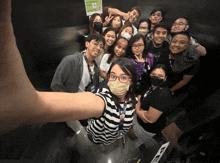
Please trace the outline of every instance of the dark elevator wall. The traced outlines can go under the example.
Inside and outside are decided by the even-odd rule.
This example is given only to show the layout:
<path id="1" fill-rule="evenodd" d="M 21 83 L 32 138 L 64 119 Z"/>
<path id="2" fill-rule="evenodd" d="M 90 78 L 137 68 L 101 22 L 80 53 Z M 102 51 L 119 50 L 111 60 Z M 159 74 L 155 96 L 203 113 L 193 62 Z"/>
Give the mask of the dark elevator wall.
<path id="1" fill-rule="evenodd" d="M 84 33 L 88 26 L 89 18 L 86 16 L 84 2 L 83 0 L 49 0 L 45 1 L 41 0 L 12 0 L 12 12 L 13 24 L 19 50 L 20 50 L 24 63 L 26 71 L 35 88 L 39 90 L 50 90 L 49 86 L 56 68 L 64 56 L 72 54 L 77 51 L 79 51 L 79 44 L 76 40 L 79 33 Z M 182 1 L 168 0 L 164 1 L 158 0 L 151 1 L 147 0 L 127 1 L 129 0 L 110 0 L 112 1 L 103 0 L 103 5 L 115 7 L 126 12 L 134 6 L 140 6 L 141 8 L 142 14 L 140 18 L 148 18 L 151 11 L 154 7 L 162 7 L 166 12 L 166 21 L 172 24 L 174 20 L 180 16 L 186 16 L 190 18 L 191 26 L 190 32 L 194 37 L 198 39 L 200 43 L 206 47 L 208 52 L 207 56 L 203 57 L 202 59 L 206 65 L 204 66 L 205 74 L 210 70 L 206 69 L 211 67 L 211 73 L 217 69 L 220 37 L 220 33 L 219 29 L 220 25 L 220 1 L 196 0 L 188 0 Z M 200 80 L 207 80 L 207 76 L 206 78 Z M 214 78 L 209 80 L 216 80 Z M 137 25 L 138 20 L 135 24 Z"/>

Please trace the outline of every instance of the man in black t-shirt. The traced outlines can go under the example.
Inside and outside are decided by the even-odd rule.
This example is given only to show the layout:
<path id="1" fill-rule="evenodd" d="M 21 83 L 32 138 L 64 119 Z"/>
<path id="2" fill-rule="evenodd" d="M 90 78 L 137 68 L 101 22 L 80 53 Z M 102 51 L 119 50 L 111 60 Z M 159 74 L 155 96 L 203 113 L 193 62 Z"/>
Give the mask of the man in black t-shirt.
<path id="1" fill-rule="evenodd" d="M 151 35 L 152 39 L 147 45 L 148 55 L 150 62 L 148 63 L 152 69 L 156 64 L 163 64 L 167 66 L 168 71 L 172 71 L 171 70 L 169 59 L 170 50 L 169 49 L 169 45 L 167 41 L 165 41 L 169 32 L 169 30 L 167 26 L 163 23 L 160 23 L 154 27 L 154 30 L 152 36 Z M 148 81 L 149 81 L 149 75 L 147 74 L 143 74 L 141 78 L 143 79 L 140 82 L 140 90 L 145 89 Z"/>
<path id="2" fill-rule="evenodd" d="M 169 31 L 168 27 L 164 24 L 160 23 L 162 24 L 159 24 L 154 27 L 154 31 L 151 37 L 152 37 L 152 40 L 149 42 L 147 47 L 148 51 L 148 56 L 153 57 L 154 57 L 153 66 L 160 63 L 161 64 L 166 64 L 164 65 L 169 66 L 169 54 L 170 52 L 169 47 L 169 43 L 166 41 L 165 41 L 169 32 Z"/>

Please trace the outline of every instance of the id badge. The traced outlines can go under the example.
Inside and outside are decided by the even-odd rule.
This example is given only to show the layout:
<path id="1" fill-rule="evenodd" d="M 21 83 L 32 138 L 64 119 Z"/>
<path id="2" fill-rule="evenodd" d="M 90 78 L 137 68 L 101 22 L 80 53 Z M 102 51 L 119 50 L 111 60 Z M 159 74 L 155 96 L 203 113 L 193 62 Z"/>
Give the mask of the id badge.
<path id="1" fill-rule="evenodd" d="M 91 89 L 92 94 L 95 90 L 94 84 L 91 88 Z"/>

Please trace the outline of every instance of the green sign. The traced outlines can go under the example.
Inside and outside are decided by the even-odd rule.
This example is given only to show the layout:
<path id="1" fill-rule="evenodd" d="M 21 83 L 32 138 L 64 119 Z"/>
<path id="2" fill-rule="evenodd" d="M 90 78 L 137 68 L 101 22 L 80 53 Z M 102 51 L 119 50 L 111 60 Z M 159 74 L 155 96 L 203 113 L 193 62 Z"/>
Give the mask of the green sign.
<path id="1" fill-rule="evenodd" d="M 97 13 L 102 14 L 102 0 L 84 0 L 86 9 L 86 12 L 87 16 L 91 16 L 92 14 Z"/>

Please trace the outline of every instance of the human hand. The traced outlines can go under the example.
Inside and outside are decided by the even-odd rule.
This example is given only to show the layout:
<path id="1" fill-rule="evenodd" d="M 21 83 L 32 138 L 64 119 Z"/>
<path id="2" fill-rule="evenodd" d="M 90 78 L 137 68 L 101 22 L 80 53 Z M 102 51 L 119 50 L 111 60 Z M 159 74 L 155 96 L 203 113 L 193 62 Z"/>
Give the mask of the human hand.
<path id="1" fill-rule="evenodd" d="M 145 59 L 143 58 L 139 58 L 138 56 L 134 55 L 136 58 L 137 62 L 145 62 Z"/>
<path id="2" fill-rule="evenodd" d="M 112 18 L 113 20 L 114 16 L 112 16 L 111 12 L 108 17 L 107 15 L 105 18 L 105 23 L 104 21 L 105 26 L 107 26 L 111 20 Z"/>

